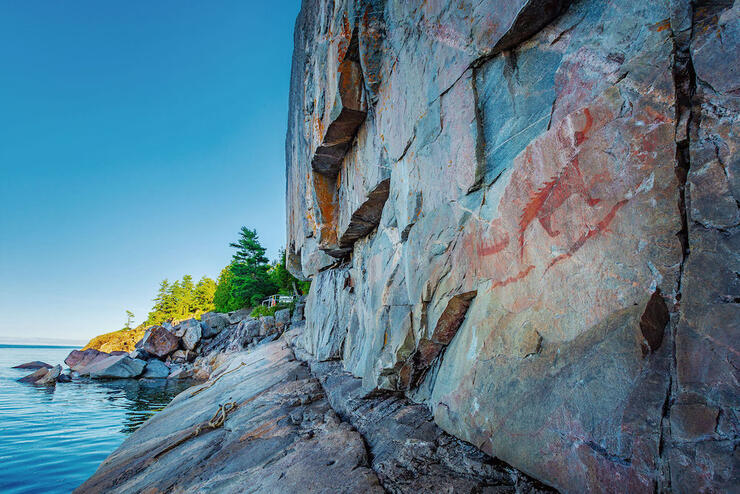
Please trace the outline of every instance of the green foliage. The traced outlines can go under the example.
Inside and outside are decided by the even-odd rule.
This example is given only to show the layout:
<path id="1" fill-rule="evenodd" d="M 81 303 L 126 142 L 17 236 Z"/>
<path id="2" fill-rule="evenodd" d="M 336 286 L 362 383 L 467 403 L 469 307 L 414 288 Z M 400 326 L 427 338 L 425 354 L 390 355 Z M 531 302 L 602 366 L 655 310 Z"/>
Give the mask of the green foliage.
<path id="1" fill-rule="evenodd" d="M 261 305 L 256 306 L 252 311 L 250 315 L 252 317 L 270 316 L 274 316 L 275 312 L 282 309 L 289 308 L 293 308 L 294 304 L 278 304 L 272 307 L 269 307 Z"/>
<path id="2" fill-rule="evenodd" d="M 234 300 L 240 302 L 242 307 L 247 305 L 256 306 L 266 297 L 274 293 L 276 288 L 268 273 L 269 267 L 268 260 L 265 255 L 266 249 L 260 244 L 256 230 L 251 230 L 243 226 L 240 231 L 240 238 L 230 246 L 236 249 L 230 267 L 233 277 L 231 291 L 231 295 Z"/>
<path id="3" fill-rule="evenodd" d="M 274 263 L 269 271 L 270 277 L 277 290 L 277 293 L 283 295 L 295 295 L 297 290 L 299 295 L 308 293 L 308 287 L 310 287 L 310 282 L 303 282 L 294 277 L 286 268 L 285 258 L 286 254 L 284 249 L 281 248 L 279 258 Z"/>
<path id="4" fill-rule="evenodd" d="M 192 276 L 186 274 L 182 279 L 170 284 L 167 278 L 161 282 L 152 310 L 149 314 L 145 324 L 149 325 L 162 323 L 167 320 L 188 318 L 213 309 L 214 305 L 213 299 L 216 291 L 216 283 L 211 279 L 203 276 L 197 285 L 193 284 Z"/>
<path id="5" fill-rule="evenodd" d="M 127 318 L 126 323 L 123 329 L 128 330 L 130 330 L 135 316 L 134 315 L 132 311 L 128 310 L 126 310 L 126 316 Z"/>
<path id="6" fill-rule="evenodd" d="M 214 300 L 215 310 L 218 312 L 229 312 L 240 309 L 243 305 L 241 301 L 232 298 L 232 289 L 234 277 L 231 270 L 231 264 L 222 270 L 219 276 L 214 295 Z"/>

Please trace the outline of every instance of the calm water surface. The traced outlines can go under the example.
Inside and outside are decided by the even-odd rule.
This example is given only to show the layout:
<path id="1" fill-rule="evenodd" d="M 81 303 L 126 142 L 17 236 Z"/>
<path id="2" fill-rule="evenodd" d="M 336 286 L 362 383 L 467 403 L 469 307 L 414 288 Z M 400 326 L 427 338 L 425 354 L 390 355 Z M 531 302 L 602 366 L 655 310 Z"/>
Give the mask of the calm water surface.
<path id="1" fill-rule="evenodd" d="M 10 369 L 15 365 L 38 359 L 52 365 L 61 364 L 72 348 L 48 347 L 12 347 L 0 344 L 0 466 L 0 494 L 27 493 L 68 493 L 93 474 L 101 462 L 149 417 L 166 406 L 174 396 L 193 384 L 188 382 L 161 380 L 140 381 L 126 380 L 101 382 L 88 380 L 57 384 L 51 387 L 26 385 L 15 380 L 33 371 Z"/>

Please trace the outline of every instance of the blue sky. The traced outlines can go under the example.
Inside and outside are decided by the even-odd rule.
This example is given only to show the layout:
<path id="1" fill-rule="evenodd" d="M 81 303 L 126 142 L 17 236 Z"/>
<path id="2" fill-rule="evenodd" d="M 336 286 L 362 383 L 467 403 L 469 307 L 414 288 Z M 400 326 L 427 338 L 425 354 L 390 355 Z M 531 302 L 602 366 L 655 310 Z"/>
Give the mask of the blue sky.
<path id="1" fill-rule="evenodd" d="M 187 2 L 179 1 L 0 1 L 0 281 L 0 338 L 57 338 L 82 340 L 123 326 L 126 308 L 135 312 L 137 324 L 145 318 L 160 279 L 186 275 L 215 277 L 232 256 L 228 244 L 243 224 L 256 229 L 272 260 L 285 242 L 285 186 L 284 145 L 294 22 L 300 7 L 300 0 Z"/>

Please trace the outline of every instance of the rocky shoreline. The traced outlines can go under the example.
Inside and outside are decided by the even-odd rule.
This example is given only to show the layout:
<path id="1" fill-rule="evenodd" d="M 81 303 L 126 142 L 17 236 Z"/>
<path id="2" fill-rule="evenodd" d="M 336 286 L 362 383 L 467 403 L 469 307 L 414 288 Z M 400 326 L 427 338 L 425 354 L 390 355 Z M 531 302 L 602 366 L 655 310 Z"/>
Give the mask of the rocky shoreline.
<path id="1" fill-rule="evenodd" d="M 72 350 L 64 362 L 69 369 L 66 373 L 60 364 L 53 366 L 43 362 L 28 362 L 14 367 L 35 371 L 18 381 L 38 385 L 53 385 L 59 382 L 68 382 L 75 378 L 86 377 L 93 379 L 189 379 L 204 381 L 223 363 L 223 355 L 277 338 L 290 323 L 292 313 L 300 319 L 303 313 L 303 303 L 299 303 L 294 311 L 287 309 L 276 311 L 274 316 L 251 317 L 248 309 L 225 313 L 210 312 L 201 315 L 200 319 L 190 318 L 173 324 L 166 322 L 162 325 L 148 328 L 142 339 L 137 342 L 132 352 L 114 351 L 109 353 L 91 348 L 83 350 Z"/>
<path id="2" fill-rule="evenodd" d="M 297 310 L 289 320 L 282 314 L 273 319 L 245 320 L 222 330 L 205 348 L 215 348 L 200 359 L 220 363 L 206 382 L 184 391 L 127 439 L 76 492 L 173 492 L 292 492 L 297 490 L 315 492 L 553 492 L 548 487 L 441 430 L 434 422 L 429 409 L 396 393 L 374 392 L 362 388 L 361 380 L 342 370 L 340 361 L 315 361 L 300 345 L 304 328 L 302 310 Z"/>

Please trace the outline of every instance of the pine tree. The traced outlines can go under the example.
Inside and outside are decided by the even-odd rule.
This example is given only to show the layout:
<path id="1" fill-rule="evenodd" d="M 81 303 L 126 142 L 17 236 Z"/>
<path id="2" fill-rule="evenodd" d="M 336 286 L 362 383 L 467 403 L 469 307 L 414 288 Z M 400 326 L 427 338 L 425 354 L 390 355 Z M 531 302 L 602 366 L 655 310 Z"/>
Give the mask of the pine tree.
<path id="1" fill-rule="evenodd" d="M 131 329 L 131 325 L 133 324 L 134 316 L 133 312 L 129 310 L 126 310 L 126 314 L 127 320 L 124 329 L 129 330 Z"/>
<path id="2" fill-rule="evenodd" d="M 235 303 L 242 307 L 250 304 L 254 306 L 259 304 L 262 299 L 274 293 L 276 288 L 268 273 L 269 267 L 268 260 L 265 255 L 266 249 L 260 244 L 256 230 L 251 230 L 243 226 L 240 231 L 240 237 L 238 241 L 229 245 L 237 250 L 233 256 L 230 268 L 233 275 L 230 304 Z"/>
<path id="3" fill-rule="evenodd" d="M 161 324 L 165 319 L 166 309 L 169 304 L 169 298 L 170 288 L 168 280 L 164 279 L 160 284 L 157 295 L 154 299 L 154 305 L 151 312 L 149 312 L 146 324 Z"/>
<path id="4" fill-rule="evenodd" d="M 194 311 L 206 312 L 214 310 L 214 301 L 216 289 L 216 283 L 213 279 L 203 276 L 195 286 L 194 295 Z"/>

